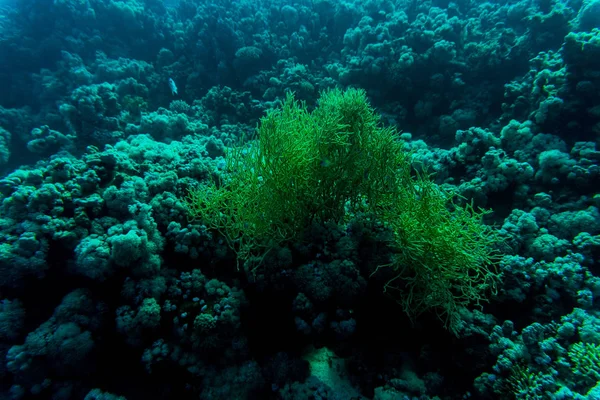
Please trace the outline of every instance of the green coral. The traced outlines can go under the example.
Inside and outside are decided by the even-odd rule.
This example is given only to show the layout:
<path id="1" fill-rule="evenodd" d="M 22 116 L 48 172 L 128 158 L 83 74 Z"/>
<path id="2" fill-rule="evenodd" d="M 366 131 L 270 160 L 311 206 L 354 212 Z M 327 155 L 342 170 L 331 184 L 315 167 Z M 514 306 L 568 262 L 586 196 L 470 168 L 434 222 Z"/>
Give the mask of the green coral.
<path id="1" fill-rule="evenodd" d="M 502 393 L 508 397 L 511 398 L 526 400 L 542 400 L 546 398 L 545 390 L 550 389 L 544 386 L 547 386 L 547 380 L 541 372 L 534 372 L 529 367 L 522 364 L 516 364 L 511 370 L 506 382 L 506 386 L 502 387 Z"/>
<path id="2" fill-rule="evenodd" d="M 387 224 L 394 234 L 393 248 L 394 256 L 389 266 L 395 276 L 386 286 L 386 292 L 400 302 L 409 316 L 415 317 L 425 311 L 435 310 L 453 331 L 457 327 L 459 307 L 485 300 L 485 293 L 496 286 L 497 276 L 492 269 L 495 262 L 494 247 L 498 236 L 480 221 L 485 213 L 474 210 L 471 206 L 461 207 L 454 204 L 455 195 L 440 188 L 425 175 L 416 173 L 411 167 L 410 154 L 403 150 L 403 145 L 394 129 L 382 127 L 379 118 L 368 104 L 364 90 L 350 89 L 345 91 L 331 90 L 323 93 L 317 107 L 312 111 L 289 94 L 281 108 L 270 112 L 260 121 L 257 140 L 230 150 L 227 154 L 227 176 L 223 182 L 213 182 L 192 190 L 186 200 L 190 217 L 201 220 L 211 228 L 221 232 L 241 260 L 264 256 L 270 249 L 300 237 L 312 223 L 343 222 L 349 211 L 363 210 L 369 212 Z"/>
<path id="3" fill-rule="evenodd" d="M 391 292 L 412 319 L 425 311 L 434 310 L 453 332 L 458 328 L 460 308 L 473 303 L 477 305 L 486 300 L 486 293 L 495 290 L 498 277 L 493 271 L 498 259 L 494 249 L 499 240 L 494 230 L 482 223 L 483 212 L 477 211 L 469 204 L 463 207 L 454 204 L 455 194 L 443 190 L 424 176 L 419 176 L 408 184 L 401 186 L 401 193 L 383 210 L 384 218 L 394 232 L 395 241 L 392 246 L 396 253 L 391 265 L 398 274 L 386 286 L 386 291 Z"/>
<path id="4" fill-rule="evenodd" d="M 600 379 L 600 345 L 596 344 L 579 342 L 570 346 L 568 352 L 568 356 L 571 362 L 574 375 L 586 386 L 594 386 Z"/>
<path id="5" fill-rule="evenodd" d="M 318 107 L 311 114 L 303 103 L 295 101 L 292 95 L 288 95 L 281 109 L 271 111 L 261 122 L 258 131 L 259 140 L 246 146 L 235 148 L 227 153 L 229 176 L 223 186 L 215 182 L 191 191 L 187 203 L 191 216 L 202 220 L 221 232 L 243 260 L 252 254 L 260 254 L 277 244 L 297 238 L 312 222 L 340 221 L 345 215 L 346 204 L 357 205 L 365 200 L 371 204 L 378 204 L 381 197 L 397 192 L 397 166 L 408 167 L 407 157 L 392 130 L 379 127 L 377 117 L 367 102 L 363 91 L 351 90 L 343 93 L 337 89 L 323 93 Z"/>

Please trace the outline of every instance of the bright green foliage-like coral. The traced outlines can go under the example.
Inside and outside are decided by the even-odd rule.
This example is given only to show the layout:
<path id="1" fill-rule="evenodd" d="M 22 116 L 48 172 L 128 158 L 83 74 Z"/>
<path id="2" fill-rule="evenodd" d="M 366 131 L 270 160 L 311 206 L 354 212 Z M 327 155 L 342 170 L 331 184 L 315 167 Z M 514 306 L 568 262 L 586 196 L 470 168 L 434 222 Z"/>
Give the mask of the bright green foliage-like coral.
<path id="1" fill-rule="evenodd" d="M 241 260 L 264 254 L 275 245 L 299 238 L 312 223 L 342 222 L 350 210 L 365 209 L 383 221 L 394 231 L 392 268 L 396 277 L 386 285 L 386 291 L 402 304 L 411 318 L 427 310 L 433 310 L 454 329 L 458 307 L 485 299 L 485 292 L 494 288 L 497 277 L 490 268 L 494 262 L 493 248 L 497 236 L 480 221 L 483 214 L 470 207 L 455 207 L 452 194 L 443 191 L 426 176 L 413 173 L 410 158 L 394 129 L 381 127 L 378 117 L 368 103 L 364 90 L 350 89 L 345 91 L 333 90 L 323 93 L 316 109 L 311 112 L 290 94 L 280 109 L 272 111 L 260 121 L 257 141 L 233 149 L 227 155 L 228 179 L 220 185 L 215 182 L 191 191 L 187 201 L 189 214 L 222 233 Z"/>
<path id="2" fill-rule="evenodd" d="M 486 292 L 494 291 L 498 278 L 492 271 L 497 258 L 494 249 L 498 239 L 493 230 L 482 223 L 481 218 L 485 212 L 478 212 L 468 204 L 464 207 L 453 204 L 454 194 L 444 191 L 426 177 L 420 176 L 405 185 L 401 185 L 399 195 L 384 207 L 383 218 L 393 230 L 395 239 L 393 246 L 395 253 L 392 266 L 398 273 L 397 277 L 386 284 L 386 291 L 391 292 L 409 316 L 414 317 L 425 311 L 435 310 L 439 317 L 453 330 L 457 327 L 459 307 L 473 303 L 478 304 L 485 299 Z"/>
<path id="3" fill-rule="evenodd" d="M 568 353 L 575 377 L 582 384 L 590 387 L 596 384 L 600 379 L 600 345 L 591 343 L 585 343 L 579 342 L 570 346 Z"/>
<path id="4" fill-rule="evenodd" d="M 398 169 L 409 165 L 393 130 L 378 127 L 378 118 L 367 102 L 364 91 L 350 90 L 344 92 L 334 90 L 323 94 L 316 110 L 309 112 L 304 104 L 295 101 L 292 95 L 288 96 L 281 109 L 272 111 L 262 119 L 258 131 L 258 141 L 247 146 L 235 148 L 227 154 L 229 177 L 225 185 L 220 186 L 215 183 L 192 191 L 188 199 L 188 207 L 192 216 L 202 220 L 223 233 L 240 258 L 261 253 L 275 244 L 298 237 L 312 222 L 339 221 L 344 217 L 347 204 L 356 205 L 366 200 L 370 204 L 377 204 L 384 195 L 388 197 L 397 191 L 396 177 Z"/>

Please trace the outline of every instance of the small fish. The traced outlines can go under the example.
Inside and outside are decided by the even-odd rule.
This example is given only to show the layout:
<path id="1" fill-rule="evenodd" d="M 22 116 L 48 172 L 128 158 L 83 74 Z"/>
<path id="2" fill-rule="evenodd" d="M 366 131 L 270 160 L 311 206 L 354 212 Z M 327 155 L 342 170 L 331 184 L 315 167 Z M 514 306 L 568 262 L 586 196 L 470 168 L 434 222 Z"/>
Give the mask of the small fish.
<path id="1" fill-rule="evenodd" d="M 172 93 L 172 95 L 177 95 L 178 93 L 177 87 L 173 79 L 171 78 L 169 78 L 169 86 Z"/>

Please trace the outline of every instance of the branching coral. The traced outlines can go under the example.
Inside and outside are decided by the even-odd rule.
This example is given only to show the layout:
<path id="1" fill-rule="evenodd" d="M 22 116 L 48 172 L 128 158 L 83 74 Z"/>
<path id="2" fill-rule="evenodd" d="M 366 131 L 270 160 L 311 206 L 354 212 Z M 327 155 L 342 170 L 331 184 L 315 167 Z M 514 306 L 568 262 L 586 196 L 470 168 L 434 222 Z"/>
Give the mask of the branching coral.
<path id="1" fill-rule="evenodd" d="M 600 379 L 600 345 L 591 343 L 585 343 L 579 342 L 570 346 L 568 353 L 569 358 L 572 364 L 573 372 L 576 378 L 582 384 L 590 387 L 595 385 Z"/>
<path id="2" fill-rule="evenodd" d="M 346 204 L 356 205 L 365 200 L 370 204 L 378 204 L 381 197 L 396 192 L 396 171 L 399 166 L 408 167 L 407 157 L 392 130 L 378 127 L 378 118 L 366 101 L 365 92 L 357 90 L 342 91 L 337 90 L 324 93 L 316 110 L 309 112 L 304 104 L 295 101 L 292 95 L 288 96 L 281 109 L 272 111 L 261 120 L 257 142 L 231 150 L 227 155 L 229 176 L 223 186 L 215 182 L 191 191 L 187 203 L 191 215 L 204 221 L 222 233 L 241 258 L 254 254 L 260 254 L 275 244 L 297 238 L 312 222 L 339 221 L 344 217 Z"/>
<path id="3" fill-rule="evenodd" d="M 453 204 L 454 194 L 443 191 L 434 183 L 423 177 L 419 177 L 409 185 L 402 186 L 401 194 L 384 211 L 385 219 L 394 232 L 394 242 L 392 246 L 395 252 L 391 266 L 397 274 L 385 287 L 396 298 L 409 316 L 414 317 L 428 310 L 434 310 L 452 331 L 456 331 L 459 321 L 459 308 L 473 303 L 478 304 L 486 299 L 487 292 L 495 290 L 498 277 L 493 270 L 497 260 L 494 249 L 499 240 L 495 232 L 480 221 L 486 212 L 477 211 L 471 206 L 460 207 Z"/>
<path id="4" fill-rule="evenodd" d="M 239 260 L 246 260 L 252 256 L 262 257 L 274 246 L 299 238 L 312 223 L 342 222 L 350 210 L 366 210 L 385 222 L 395 234 L 390 246 L 395 251 L 391 266 L 394 276 L 386 286 L 386 291 L 400 302 L 409 316 L 414 317 L 425 311 L 435 310 L 452 330 L 456 327 L 459 307 L 485 300 L 485 292 L 494 288 L 497 278 L 492 269 L 495 259 L 493 249 L 498 237 L 480 221 L 485 213 L 476 211 L 471 206 L 459 207 L 453 203 L 454 195 L 443 191 L 424 174 L 416 174 L 411 166 L 410 159 L 395 131 L 381 126 L 378 117 L 367 103 L 365 91 L 351 89 L 346 91 L 334 90 L 323 93 L 316 109 L 311 112 L 289 94 L 281 109 L 272 111 L 261 121 L 256 142 L 235 148 L 227 154 L 229 176 L 220 184 L 214 182 L 191 191 L 186 203 L 191 217 L 201 219 L 211 228 L 221 232 L 236 252 Z"/>

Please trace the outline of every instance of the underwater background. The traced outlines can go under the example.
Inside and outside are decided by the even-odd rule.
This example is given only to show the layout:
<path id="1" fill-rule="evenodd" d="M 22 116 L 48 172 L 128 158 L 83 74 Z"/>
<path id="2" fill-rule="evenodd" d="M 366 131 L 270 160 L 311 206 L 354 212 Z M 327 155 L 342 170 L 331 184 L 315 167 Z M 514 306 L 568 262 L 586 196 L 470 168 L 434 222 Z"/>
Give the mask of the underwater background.
<path id="1" fill-rule="evenodd" d="M 600 90 L 600 0 L 449 1 L 445 0 L 168 0 L 0 0 L 0 399 L 341 399 L 600 399 Z"/>

